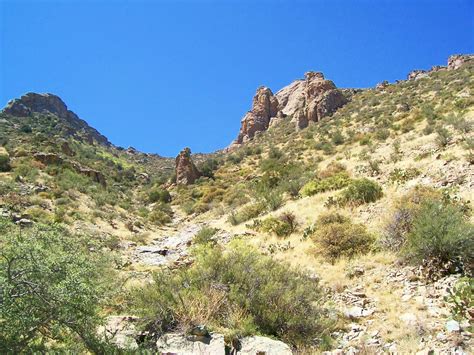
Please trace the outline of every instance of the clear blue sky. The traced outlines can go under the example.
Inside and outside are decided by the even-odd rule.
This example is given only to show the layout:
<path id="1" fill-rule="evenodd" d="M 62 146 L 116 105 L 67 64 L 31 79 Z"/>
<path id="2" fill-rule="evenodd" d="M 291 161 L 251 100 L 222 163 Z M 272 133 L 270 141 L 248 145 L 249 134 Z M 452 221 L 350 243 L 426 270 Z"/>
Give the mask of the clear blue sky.
<path id="1" fill-rule="evenodd" d="M 253 94 L 258 86 L 267 85 L 275 92 L 309 70 L 322 71 L 340 87 L 370 87 L 383 80 L 404 79 L 410 70 L 445 63 L 449 54 L 474 52 L 474 1 L 465 0 L 387 1 L 249 1 L 44 1 L 0 0 L 0 85 L 0 107 L 10 99 L 29 91 L 54 93 L 62 97 L 68 106 L 117 145 L 135 147 L 143 151 L 173 156 L 184 146 L 190 146 L 193 152 L 208 152 L 227 146 L 237 135 L 241 118 L 250 107 Z"/>

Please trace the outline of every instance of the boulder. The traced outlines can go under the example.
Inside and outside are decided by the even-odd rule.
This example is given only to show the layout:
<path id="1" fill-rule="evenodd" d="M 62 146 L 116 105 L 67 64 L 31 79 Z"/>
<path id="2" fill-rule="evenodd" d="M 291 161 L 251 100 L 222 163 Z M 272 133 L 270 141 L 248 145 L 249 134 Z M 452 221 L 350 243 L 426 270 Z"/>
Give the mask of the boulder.
<path id="1" fill-rule="evenodd" d="M 63 158 L 57 154 L 51 153 L 45 153 L 42 152 L 34 154 L 35 161 L 36 160 L 44 164 L 44 165 L 61 164 L 64 162 Z"/>
<path id="2" fill-rule="evenodd" d="M 272 117 L 276 117 L 278 110 L 278 101 L 269 88 L 262 86 L 258 88 L 253 100 L 252 108 L 243 118 L 241 121 L 241 126 L 239 134 L 236 141 L 239 144 L 243 143 L 253 138 L 257 132 L 261 132 L 267 130 Z"/>
<path id="3" fill-rule="evenodd" d="M 260 336 L 252 336 L 243 338 L 239 340 L 240 345 L 236 353 L 243 355 L 254 355 L 258 354 L 273 355 L 291 355 L 292 351 L 290 347 L 286 344 L 280 341 Z"/>
<path id="4" fill-rule="evenodd" d="M 206 337 L 204 336 L 195 336 L 191 335 L 189 336 L 178 333 L 169 333 L 161 336 L 156 343 L 156 349 L 159 353 L 168 354 L 193 355 L 208 355 L 225 354 L 225 347 L 224 336 L 221 334 L 217 334 L 213 333 Z"/>
<path id="5" fill-rule="evenodd" d="M 138 322 L 138 318 L 133 316 L 108 316 L 105 326 L 99 328 L 99 333 L 104 335 L 104 337 L 121 349 L 128 350 L 133 350 L 139 348 L 136 340 L 138 336 L 138 332 L 136 328 L 134 323 Z"/>
<path id="6" fill-rule="evenodd" d="M 191 152 L 190 148 L 184 148 L 178 155 L 176 158 L 175 173 L 176 171 L 176 183 L 179 185 L 186 185 L 193 184 L 201 175 L 201 174 L 196 167 L 193 162 L 191 156 Z"/>

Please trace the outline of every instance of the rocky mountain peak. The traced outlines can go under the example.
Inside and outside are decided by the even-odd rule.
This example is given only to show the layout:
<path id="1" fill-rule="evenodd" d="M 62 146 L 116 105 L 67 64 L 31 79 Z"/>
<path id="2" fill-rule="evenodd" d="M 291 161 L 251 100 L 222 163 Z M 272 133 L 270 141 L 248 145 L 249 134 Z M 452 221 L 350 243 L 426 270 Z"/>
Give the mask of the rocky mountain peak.
<path id="1" fill-rule="evenodd" d="M 69 110 L 64 102 L 59 96 L 49 93 L 34 93 L 30 92 L 16 99 L 10 100 L 2 111 L 3 113 L 17 117 L 27 117 L 33 114 L 37 114 L 54 115 L 63 120 L 67 127 L 67 134 L 87 141 L 91 143 L 95 141 L 100 144 L 111 145 L 106 137 L 102 135 L 96 130 L 88 125 L 85 121 L 81 119 L 73 112 Z"/>
<path id="2" fill-rule="evenodd" d="M 176 183 L 179 185 L 186 185 L 193 184 L 201 175 L 201 174 L 196 167 L 193 162 L 191 156 L 191 152 L 190 148 L 186 147 L 180 152 L 176 158 L 176 163 L 175 167 L 176 175 Z"/>
<path id="3" fill-rule="evenodd" d="M 237 138 L 233 143 L 233 146 L 239 145 L 251 139 L 258 133 L 266 130 L 275 123 L 287 116 L 291 116 L 297 127 L 302 128 L 306 127 L 310 121 L 317 122 L 323 117 L 331 114 L 348 101 L 342 91 L 338 89 L 332 81 L 326 80 L 323 73 L 313 71 L 305 72 L 305 78 L 301 80 L 297 80 L 280 90 L 274 95 L 269 88 L 262 86 L 258 88 L 253 100 L 253 104 L 251 110 L 243 117 L 239 134 Z"/>
<path id="4" fill-rule="evenodd" d="M 276 117 L 278 110 L 278 101 L 271 90 L 267 87 L 261 85 L 257 90 L 253 100 L 252 108 L 246 114 L 241 121 L 241 128 L 236 141 L 237 144 L 241 144 L 253 138 L 257 132 L 265 131 L 269 126 L 270 121 L 272 117 Z"/>
<path id="5" fill-rule="evenodd" d="M 58 96 L 48 93 L 41 94 L 35 93 L 28 93 L 17 99 L 10 100 L 3 111 L 8 114 L 15 116 L 22 117 L 28 116 L 34 113 L 42 113 L 46 114 L 50 113 L 65 119 L 70 115 L 66 105 Z"/>

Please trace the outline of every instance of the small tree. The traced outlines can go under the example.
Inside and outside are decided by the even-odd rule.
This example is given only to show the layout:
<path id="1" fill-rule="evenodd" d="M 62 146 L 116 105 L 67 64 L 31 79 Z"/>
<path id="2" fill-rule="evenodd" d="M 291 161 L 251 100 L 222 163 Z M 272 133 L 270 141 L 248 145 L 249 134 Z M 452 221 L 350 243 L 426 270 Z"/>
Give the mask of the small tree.
<path id="1" fill-rule="evenodd" d="M 0 259 L 0 353 L 15 353 L 45 351 L 51 343 L 61 344 L 70 349 L 82 350 L 86 349 L 96 352 L 104 352 L 106 345 L 97 337 L 96 330 L 101 321 L 99 314 L 100 305 L 108 288 L 102 277 L 108 268 L 102 257 L 89 252 L 83 240 L 70 235 L 64 229 L 54 226 L 50 227 L 41 225 L 30 229 L 20 230 L 9 222 L 0 219 L 0 242 L 1 246 Z"/>

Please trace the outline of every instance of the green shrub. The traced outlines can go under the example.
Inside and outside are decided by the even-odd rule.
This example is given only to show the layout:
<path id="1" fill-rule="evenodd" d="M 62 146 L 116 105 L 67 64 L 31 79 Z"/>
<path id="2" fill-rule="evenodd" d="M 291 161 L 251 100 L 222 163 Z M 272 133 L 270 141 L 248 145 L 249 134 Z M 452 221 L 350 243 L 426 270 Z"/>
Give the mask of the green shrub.
<path id="1" fill-rule="evenodd" d="M 360 205 L 366 203 L 374 202 L 381 198 L 383 195 L 381 186 L 377 183 L 371 180 L 364 178 L 351 181 L 345 190 L 343 190 L 338 198 L 338 203 L 342 205 Z"/>
<path id="2" fill-rule="evenodd" d="M 450 131 L 443 127 L 438 127 L 436 130 L 437 135 L 436 138 L 436 144 L 437 144 L 439 148 L 443 148 L 447 146 L 451 140 L 452 138 Z"/>
<path id="3" fill-rule="evenodd" d="M 162 203 L 158 203 L 154 208 L 148 215 L 148 220 L 152 223 L 158 225 L 164 225 L 172 222 L 172 219 L 173 213 L 169 205 L 167 204 Z"/>
<path id="4" fill-rule="evenodd" d="M 217 229 L 209 227 L 203 227 L 194 237 L 193 241 L 197 244 L 214 244 L 215 242 L 213 238 L 213 236 L 217 233 Z"/>
<path id="5" fill-rule="evenodd" d="M 396 168 L 390 173 L 389 178 L 390 181 L 396 183 L 404 183 L 420 175 L 422 173 L 419 169 L 411 167 L 411 168 L 404 169 Z"/>
<path id="6" fill-rule="evenodd" d="M 64 229 L 57 226 L 38 225 L 21 231 L 11 223 L 4 220 L 0 220 L 0 345 L 0 352 L 5 353 L 46 353 L 48 349 L 64 350 L 81 353 L 87 349 L 93 353 L 105 353 L 107 348 L 97 337 L 97 328 L 101 322 L 100 309 L 110 290 L 110 285 L 105 277 L 111 270 L 107 261 L 98 253 L 88 251 L 92 246 L 89 239 L 71 235 Z"/>
<path id="7" fill-rule="evenodd" d="M 341 172 L 334 175 L 321 180 L 311 181 L 304 185 L 300 192 L 301 196 L 311 196 L 320 193 L 333 190 L 337 190 L 345 187 L 349 185 L 350 181 L 351 181 L 347 172 Z"/>
<path id="8" fill-rule="evenodd" d="M 148 194 L 148 199 L 150 203 L 160 202 L 164 203 L 168 203 L 171 202 L 171 197 L 170 193 L 166 190 L 161 188 L 156 187 L 152 189 L 151 189 L 149 193 Z"/>
<path id="9" fill-rule="evenodd" d="M 296 219 L 293 213 L 282 213 L 278 218 L 273 217 L 269 217 L 265 219 L 258 224 L 258 230 L 270 234 L 274 234 L 280 237 L 284 237 L 289 235 L 295 231 L 296 227 Z"/>
<path id="10" fill-rule="evenodd" d="M 332 262 L 341 257 L 351 258 L 359 254 L 367 253 L 375 240 L 367 231 L 364 225 L 360 224 L 354 224 L 346 217 L 337 213 L 329 213 L 319 217 L 316 224 L 315 232 L 313 236 L 317 250 L 322 256 Z"/>
<path id="11" fill-rule="evenodd" d="M 237 212 L 236 213 L 232 213 L 229 217 L 229 222 L 233 225 L 237 225 L 241 223 L 257 217 L 263 212 L 265 211 L 265 206 L 262 202 L 259 202 L 251 204 L 245 206 Z"/>
<path id="12" fill-rule="evenodd" d="M 254 334 L 260 334 L 277 337 L 293 345 L 303 344 L 307 345 L 318 341 L 315 336 L 323 336 L 331 331 L 333 325 L 326 312 L 321 308 L 322 292 L 316 280 L 304 274 L 261 254 L 256 250 L 239 242 L 231 242 L 226 250 L 220 247 L 210 248 L 204 246 L 195 250 L 195 260 L 192 266 L 178 269 L 173 272 L 161 271 L 154 274 L 154 282 L 135 292 L 132 298 L 134 312 L 141 316 L 149 333 L 157 334 L 178 329 L 187 330 L 196 325 L 201 324 L 223 333 L 229 338 Z"/>
<path id="13" fill-rule="evenodd" d="M 1 147 L 0 148 L 0 172 L 5 172 L 10 171 L 11 168 L 10 163 L 10 158 L 8 153 L 5 148 Z"/>
<path id="14" fill-rule="evenodd" d="M 403 249 L 404 254 L 415 263 L 420 264 L 427 262 L 437 268 L 443 268 L 447 265 L 456 264 L 460 263 L 466 273 L 472 273 L 474 270 L 474 226 L 466 220 L 465 215 L 457 205 L 449 204 L 439 200 L 429 199 L 421 203 L 420 209 L 413 220 L 412 226 Z"/>
<path id="15" fill-rule="evenodd" d="M 449 295 L 445 297 L 445 301 L 451 306 L 451 312 L 454 317 L 460 320 L 465 319 L 472 319 L 472 311 L 474 308 L 474 279 L 469 277 L 460 278 L 453 288 L 449 290 Z"/>

